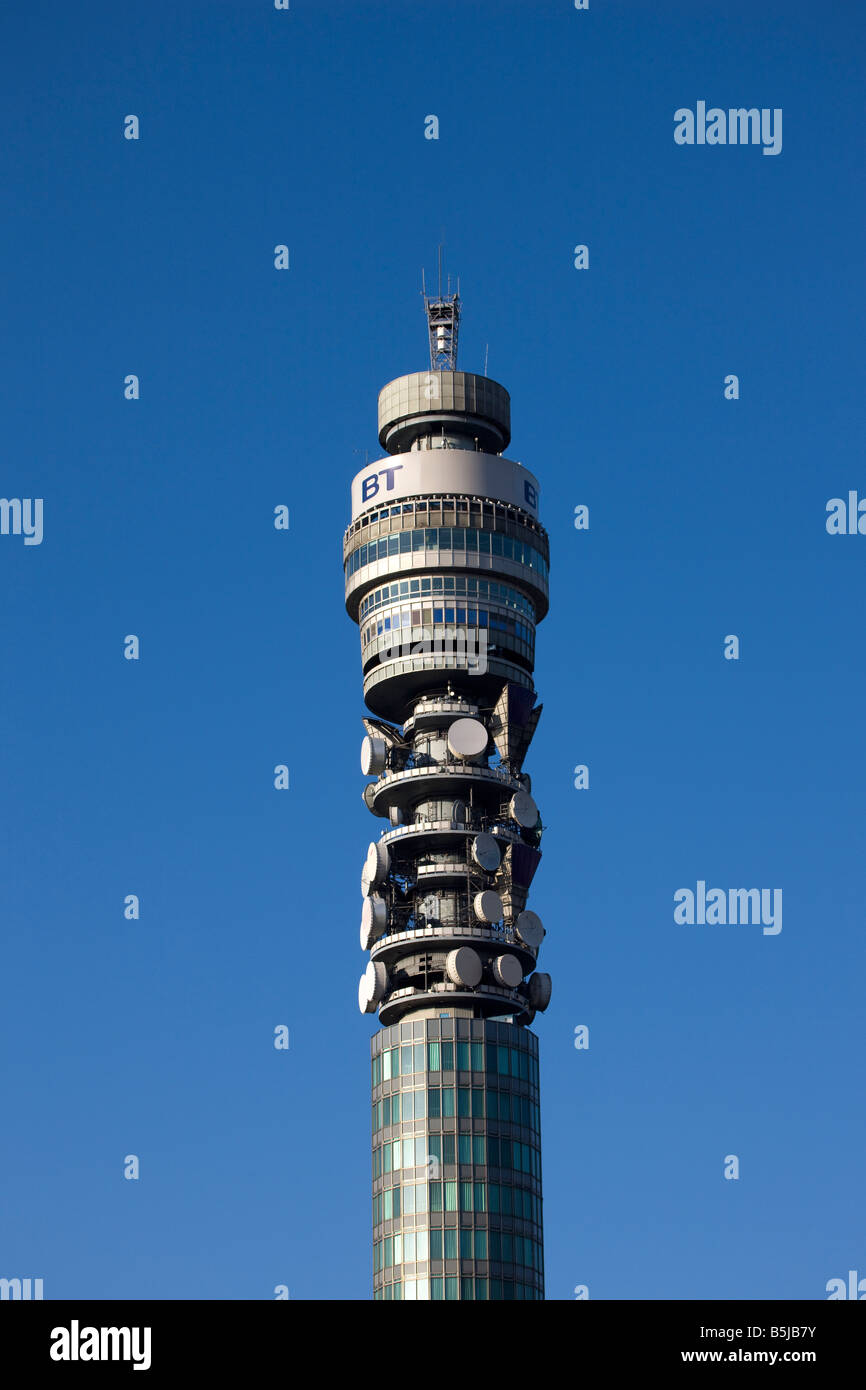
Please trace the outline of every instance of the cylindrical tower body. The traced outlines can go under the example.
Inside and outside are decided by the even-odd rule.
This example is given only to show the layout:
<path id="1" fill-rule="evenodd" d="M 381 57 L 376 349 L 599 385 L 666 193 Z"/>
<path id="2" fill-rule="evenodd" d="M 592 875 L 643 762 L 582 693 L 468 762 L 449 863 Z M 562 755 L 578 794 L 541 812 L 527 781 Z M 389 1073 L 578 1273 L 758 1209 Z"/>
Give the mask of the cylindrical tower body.
<path id="1" fill-rule="evenodd" d="M 548 538 L 538 519 L 539 483 L 524 467 L 501 456 L 510 439 L 510 400 L 505 388 L 484 377 L 452 370 L 434 370 L 393 380 L 379 394 L 379 439 L 389 456 L 365 466 L 352 483 L 352 518 L 344 538 L 346 606 L 360 628 L 367 735 L 360 749 L 367 807 L 387 823 L 370 845 L 362 870 L 361 947 L 370 957 L 358 991 L 361 1011 L 376 1012 L 383 1027 L 372 1039 L 372 1139 L 374 1299 L 534 1299 L 544 1297 L 537 1039 L 527 1026 L 550 999 L 550 978 L 535 968 L 544 928 L 526 900 L 540 857 L 541 821 L 522 762 L 540 716 L 533 685 L 535 629 L 548 607 Z M 428 300 L 432 356 L 437 338 Z"/>

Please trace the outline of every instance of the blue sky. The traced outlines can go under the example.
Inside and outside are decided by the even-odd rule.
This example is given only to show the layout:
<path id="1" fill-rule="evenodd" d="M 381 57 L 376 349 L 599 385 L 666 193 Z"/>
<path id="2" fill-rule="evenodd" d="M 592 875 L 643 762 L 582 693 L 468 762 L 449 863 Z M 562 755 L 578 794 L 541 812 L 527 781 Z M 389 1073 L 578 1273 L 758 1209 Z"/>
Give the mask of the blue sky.
<path id="1" fill-rule="evenodd" d="M 369 1019 L 357 1014 L 359 872 L 375 824 L 360 800 L 361 679 L 357 632 L 343 611 L 340 545 L 352 476 L 376 446 L 376 392 L 390 378 L 426 367 L 419 272 L 433 270 L 439 238 L 465 298 L 460 366 L 489 373 L 512 392 L 513 457 L 539 477 L 551 548 L 551 612 L 539 630 L 536 685 L 546 708 L 527 763 L 547 830 L 531 905 L 543 916 L 554 1000 L 540 1018 L 547 1298 L 588 1285 L 591 1298 L 823 1298 L 826 1280 L 866 1266 L 862 1188 L 864 537 L 826 534 L 826 501 L 865 487 L 862 408 L 864 11 L 853 3 L 590 3 L 311 3 L 278 14 L 265 0 L 135 6 L 35 0 L 2 17 L 3 496 L 44 498 L 44 542 L 0 535 L 0 652 L 3 908 L 0 1276 L 43 1277 L 48 1298 L 272 1298 L 370 1298 Z M 783 150 L 675 145 L 673 111 L 699 102 L 784 110 Z M 697 884 L 783 889 L 783 931 L 675 924 L 673 893 Z M 141 895 L 141 921 L 123 920 L 127 893 Z M 125 634 L 140 636 L 141 660 L 123 660 Z M 291 790 L 273 790 L 275 764 L 290 766 Z M 140 375 L 141 400 L 123 400 L 126 374 Z M 126 1154 L 140 1156 L 140 1181 L 122 1179 Z M 140 116 L 140 140 L 121 138 L 126 114 Z M 287 534 L 271 526 L 278 503 L 292 510 Z M 590 766 L 590 790 L 573 789 L 575 764 Z M 291 270 L 273 269 L 277 243 L 290 246 Z M 589 245 L 590 269 L 573 269 L 575 244 Z M 722 657 L 728 633 L 741 638 L 739 662 Z M 725 1155 L 739 1156 L 740 1180 L 723 1180 Z M 289 1052 L 272 1048 L 276 1025 L 290 1027 Z M 576 504 L 590 506 L 589 531 L 573 529 Z M 440 116 L 440 140 L 423 139 L 427 114 Z M 739 376 L 740 400 L 723 399 L 726 374 Z M 589 1051 L 572 1047 L 577 1024 L 590 1026 Z"/>

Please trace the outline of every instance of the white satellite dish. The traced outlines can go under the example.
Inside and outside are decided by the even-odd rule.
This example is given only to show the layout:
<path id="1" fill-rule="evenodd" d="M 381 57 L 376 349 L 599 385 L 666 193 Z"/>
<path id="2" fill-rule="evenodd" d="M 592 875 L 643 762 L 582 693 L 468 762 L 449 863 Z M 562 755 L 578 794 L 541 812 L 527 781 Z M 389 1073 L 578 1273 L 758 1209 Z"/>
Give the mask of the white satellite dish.
<path id="1" fill-rule="evenodd" d="M 500 921 L 503 915 L 503 906 L 500 896 L 491 890 L 485 890 L 475 895 L 473 903 L 474 911 L 477 919 L 483 922 L 492 923 Z"/>
<path id="2" fill-rule="evenodd" d="M 462 718 L 453 722 L 449 727 L 447 741 L 450 753 L 456 758 L 464 760 L 480 756 L 487 748 L 489 737 L 487 729 L 480 721 L 469 718 Z"/>
<path id="3" fill-rule="evenodd" d="M 381 774 L 385 768 L 387 752 L 387 747 L 384 739 L 367 735 L 362 741 L 360 753 L 360 761 L 362 773 L 366 776 Z"/>
<path id="4" fill-rule="evenodd" d="M 370 961 L 367 966 L 365 974 L 368 994 L 375 1004 L 378 1004 L 386 992 L 388 984 L 388 974 L 385 965 L 378 961 Z"/>
<path id="5" fill-rule="evenodd" d="M 370 842 L 365 865 L 365 872 L 372 883 L 382 883 L 387 876 L 390 862 L 388 846 L 383 841 Z"/>
<path id="6" fill-rule="evenodd" d="M 534 828 L 538 820 L 538 808 L 532 796 L 526 790 L 518 790 L 511 799 L 509 806 L 509 814 L 522 828 Z"/>
<path id="7" fill-rule="evenodd" d="M 449 952 L 446 957 L 445 968 L 448 977 L 452 983 L 469 987 L 475 987 L 480 983 L 482 972 L 482 964 L 478 953 L 469 947 L 461 947 Z"/>
<path id="8" fill-rule="evenodd" d="M 516 934 L 525 945 L 533 949 L 538 949 L 546 933 L 540 918 L 536 913 L 528 910 L 520 913 L 515 924 Z"/>
<path id="9" fill-rule="evenodd" d="M 474 840 L 472 847 L 472 856 L 475 862 L 485 871 L 492 872 L 498 868 L 501 862 L 501 853 L 496 840 L 491 834 L 485 832 L 477 835 Z"/>
<path id="10" fill-rule="evenodd" d="M 498 984 L 514 990 L 523 980 L 523 970 L 516 956 L 506 954 L 495 958 L 493 965 L 493 975 Z"/>
<path id="11" fill-rule="evenodd" d="M 363 902 L 360 930 L 361 949 L 367 951 L 383 935 L 387 928 L 388 922 L 388 908 L 386 902 L 379 895 L 372 895 Z"/>
<path id="12" fill-rule="evenodd" d="M 376 1011 L 376 1004 L 369 994 L 368 989 L 366 974 L 360 977 L 358 992 L 358 999 L 359 1009 L 362 1013 L 371 1013 Z"/>
<path id="13" fill-rule="evenodd" d="M 550 1002 L 552 987 L 552 982 L 549 973 L 537 972 L 529 977 L 529 1000 L 531 1007 L 535 1010 L 545 1010 Z"/>
<path id="14" fill-rule="evenodd" d="M 391 825 L 395 827 L 405 823 L 405 815 L 403 809 L 397 806 L 392 806 L 389 810 L 389 820 Z"/>

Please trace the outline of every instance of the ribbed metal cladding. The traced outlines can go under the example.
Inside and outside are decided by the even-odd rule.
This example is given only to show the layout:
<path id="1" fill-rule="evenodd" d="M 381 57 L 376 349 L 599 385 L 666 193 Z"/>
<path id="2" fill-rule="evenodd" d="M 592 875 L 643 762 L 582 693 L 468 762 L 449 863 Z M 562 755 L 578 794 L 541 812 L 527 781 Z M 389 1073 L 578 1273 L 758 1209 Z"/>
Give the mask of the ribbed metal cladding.
<path id="1" fill-rule="evenodd" d="M 358 1005 L 383 1025 L 371 1040 L 373 1232 L 373 1297 L 392 1301 L 536 1300 L 544 1297 L 538 1044 L 528 1026 L 550 1000 L 550 977 L 535 968 L 545 929 L 527 903 L 544 829 L 523 763 L 541 712 L 532 680 L 537 625 L 548 610 L 549 545 L 537 515 L 538 480 L 499 452 L 510 437 L 510 401 L 506 389 L 485 378 L 449 370 L 399 377 L 379 394 L 380 437 L 393 459 L 370 463 L 353 481 L 353 517 L 343 542 L 347 610 L 360 626 L 366 735 L 361 750 L 365 805 L 385 825 L 369 845 L 361 876 L 363 907 L 359 942 L 369 961 L 359 983 Z"/>

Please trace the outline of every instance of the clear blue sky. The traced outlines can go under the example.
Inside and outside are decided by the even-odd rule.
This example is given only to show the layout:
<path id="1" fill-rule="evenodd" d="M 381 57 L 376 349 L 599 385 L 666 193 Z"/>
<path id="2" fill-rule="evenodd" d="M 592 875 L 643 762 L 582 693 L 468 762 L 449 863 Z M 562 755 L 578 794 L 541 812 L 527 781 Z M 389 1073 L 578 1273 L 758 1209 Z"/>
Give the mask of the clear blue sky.
<path id="1" fill-rule="evenodd" d="M 1 17 L 2 496 L 44 498 L 44 543 L 0 535 L 2 753 L 2 1104 L 0 1276 L 44 1277 L 46 1297 L 269 1298 L 282 1282 L 295 1298 L 370 1298 L 369 1020 L 357 1013 L 359 872 L 375 823 L 360 801 L 361 678 L 357 632 L 342 608 L 341 550 L 351 477 L 376 446 L 376 392 L 392 377 L 426 367 L 420 267 L 433 268 L 440 235 L 464 296 L 461 366 L 489 373 L 511 390 L 515 457 L 538 475 L 552 551 L 550 617 L 540 626 L 536 682 L 546 709 L 527 764 L 547 828 L 531 905 L 544 917 L 554 1001 L 540 1018 L 547 1297 L 567 1300 L 582 1282 L 594 1298 L 819 1298 L 828 1279 L 866 1266 L 863 1188 L 864 537 L 827 536 L 826 500 L 866 486 L 863 458 L 863 8 L 853 2 L 615 3 L 351 3 L 194 0 L 127 5 L 30 0 Z M 783 931 L 675 924 L 673 893 L 702 879 L 712 886 L 783 888 Z M 783 150 L 675 145 L 673 112 L 697 104 L 783 108 Z M 271 527 L 276 504 L 292 508 L 288 534 Z M 141 895 L 141 921 L 123 920 L 127 893 Z M 275 764 L 290 766 L 291 791 L 273 790 Z M 141 637 L 141 661 L 122 659 L 127 633 Z M 126 1154 L 140 1156 L 141 1181 L 122 1179 Z M 123 400 L 126 374 L 141 376 L 141 400 Z M 291 270 L 273 269 L 275 244 L 290 246 Z M 590 790 L 573 790 L 576 763 L 589 764 Z M 590 246 L 590 270 L 573 269 L 575 244 Z M 577 503 L 591 507 L 588 533 L 571 524 Z M 290 1051 L 273 1050 L 275 1025 L 290 1027 Z M 575 1025 L 590 1026 L 590 1051 L 573 1049 Z M 722 657 L 727 633 L 741 638 L 739 662 Z M 723 399 L 725 374 L 739 375 L 740 400 Z M 139 142 L 121 138 L 128 113 L 141 121 Z M 723 1180 L 725 1155 L 739 1156 L 740 1180 Z M 422 136 L 427 114 L 440 116 L 438 143 Z"/>

